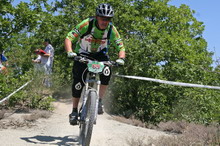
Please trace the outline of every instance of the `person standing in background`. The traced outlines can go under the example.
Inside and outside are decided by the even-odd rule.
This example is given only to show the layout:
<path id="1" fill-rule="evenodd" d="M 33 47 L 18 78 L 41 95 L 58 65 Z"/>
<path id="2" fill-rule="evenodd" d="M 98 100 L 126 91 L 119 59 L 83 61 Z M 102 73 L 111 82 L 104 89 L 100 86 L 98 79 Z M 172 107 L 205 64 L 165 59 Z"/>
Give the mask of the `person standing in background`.
<path id="1" fill-rule="evenodd" d="M 44 81 L 43 82 L 45 86 L 49 87 L 51 86 L 51 82 L 49 78 L 49 75 L 52 74 L 52 70 L 54 57 L 54 49 L 52 45 L 51 46 L 51 42 L 50 39 L 45 39 L 43 43 L 43 44 L 45 47 L 45 49 L 44 50 L 38 49 L 34 51 L 38 56 L 35 60 L 32 60 L 32 62 L 40 64 L 39 65 L 38 71 L 39 69 L 39 71 L 44 73 L 45 75 Z"/>

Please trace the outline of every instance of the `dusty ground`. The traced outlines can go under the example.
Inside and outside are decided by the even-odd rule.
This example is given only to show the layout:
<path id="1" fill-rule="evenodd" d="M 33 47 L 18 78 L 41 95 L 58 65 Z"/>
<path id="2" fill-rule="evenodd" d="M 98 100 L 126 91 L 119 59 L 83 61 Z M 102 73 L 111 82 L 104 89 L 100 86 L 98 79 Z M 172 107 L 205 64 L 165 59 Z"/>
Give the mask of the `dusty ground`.
<path id="1" fill-rule="evenodd" d="M 68 120 L 68 115 L 70 111 L 71 107 L 71 101 L 66 99 L 54 102 L 55 109 L 52 114 L 49 118 L 42 118 L 38 119 L 34 122 L 22 122 L 22 118 L 24 118 L 24 113 L 18 113 L 6 116 L 4 119 L 0 120 L 2 126 L 0 126 L 0 141 L 2 146 L 29 146 L 33 145 L 37 146 L 56 145 L 62 146 L 60 145 L 78 145 L 77 141 L 79 132 L 79 127 L 69 125 Z M 145 146 L 148 142 L 149 138 L 157 138 L 158 136 L 167 135 L 163 132 L 157 131 L 134 126 L 118 122 L 114 120 L 111 116 L 107 114 L 103 114 L 98 116 L 97 124 L 94 126 L 92 138 L 91 142 L 91 146 L 133 146 L 135 142 L 140 146 Z M 16 124 L 20 124 L 20 126 L 16 126 Z"/>

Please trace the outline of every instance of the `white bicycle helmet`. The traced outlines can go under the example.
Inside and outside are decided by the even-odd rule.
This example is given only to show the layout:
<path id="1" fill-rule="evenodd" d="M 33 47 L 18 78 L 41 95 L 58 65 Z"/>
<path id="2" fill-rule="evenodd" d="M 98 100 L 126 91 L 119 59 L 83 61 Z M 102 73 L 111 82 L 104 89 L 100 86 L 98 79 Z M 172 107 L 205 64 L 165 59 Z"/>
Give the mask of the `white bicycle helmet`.
<path id="1" fill-rule="evenodd" d="M 109 17 L 113 17 L 114 15 L 114 11 L 111 5 L 109 4 L 107 4 L 103 3 L 105 4 L 100 4 L 96 9 L 96 15 L 98 16 Z"/>

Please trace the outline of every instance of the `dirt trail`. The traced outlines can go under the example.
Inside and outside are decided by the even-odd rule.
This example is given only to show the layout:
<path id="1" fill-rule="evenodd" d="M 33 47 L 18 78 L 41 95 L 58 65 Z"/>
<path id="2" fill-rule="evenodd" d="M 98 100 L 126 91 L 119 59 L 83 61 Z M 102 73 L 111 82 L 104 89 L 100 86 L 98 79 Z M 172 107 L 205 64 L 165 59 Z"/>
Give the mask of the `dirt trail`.
<path id="1" fill-rule="evenodd" d="M 29 146 L 33 145 L 37 146 L 56 145 L 62 146 L 60 145 L 78 145 L 77 141 L 79 132 L 79 126 L 70 126 L 68 122 L 68 115 L 70 111 L 71 107 L 71 101 L 66 99 L 60 101 L 54 102 L 55 109 L 51 117 L 47 119 L 39 119 L 35 122 L 35 126 L 28 128 L 26 127 L 14 129 L 10 128 L 6 129 L 0 129 L 0 141 L 2 146 Z M 103 114 L 98 116 L 97 124 L 94 127 L 91 143 L 91 146 L 117 146 L 115 145 L 124 146 L 132 146 L 134 141 L 139 141 L 139 145 L 144 145 L 148 143 L 148 138 L 157 138 L 158 136 L 167 135 L 163 132 L 157 131 L 134 126 L 126 124 L 113 120 L 111 116 L 107 114 Z M 20 116 L 18 113 L 7 117 L 7 119 Z"/>

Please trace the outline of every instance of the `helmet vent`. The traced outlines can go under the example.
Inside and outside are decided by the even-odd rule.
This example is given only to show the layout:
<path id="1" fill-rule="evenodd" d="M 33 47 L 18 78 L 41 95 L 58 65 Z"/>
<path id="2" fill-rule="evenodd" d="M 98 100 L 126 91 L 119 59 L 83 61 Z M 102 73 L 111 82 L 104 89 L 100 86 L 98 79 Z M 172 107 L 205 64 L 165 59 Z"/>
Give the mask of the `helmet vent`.
<path id="1" fill-rule="evenodd" d="M 114 11 L 111 5 L 107 4 L 103 3 L 105 4 L 100 4 L 96 9 L 96 15 L 98 16 L 109 17 L 113 17 L 114 15 Z"/>

